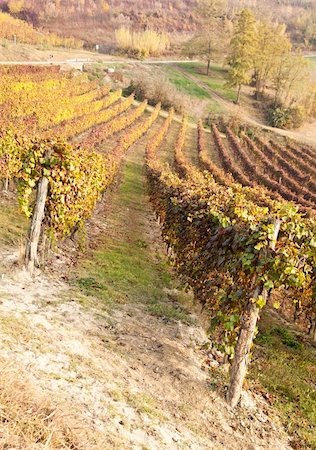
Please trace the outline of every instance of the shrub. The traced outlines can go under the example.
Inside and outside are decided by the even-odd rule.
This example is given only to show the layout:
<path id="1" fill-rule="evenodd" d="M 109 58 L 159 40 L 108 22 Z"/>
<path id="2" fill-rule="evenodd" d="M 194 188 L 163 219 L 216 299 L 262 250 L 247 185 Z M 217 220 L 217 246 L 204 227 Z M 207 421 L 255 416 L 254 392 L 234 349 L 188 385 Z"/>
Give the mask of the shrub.
<path id="1" fill-rule="evenodd" d="M 285 107 L 281 105 L 277 105 L 271 107 L 268 111 L 268 121 L 271 126 L 279 128 L 298 128 L 303 124 L 306 117 L 306 112 L 304 108 L 300 106 L 290 107 Z"/>
<path id="2" fill-rule="evenodd" d="M 288 347 L 295 348 L 297 349 L 302 348 L 302 345 L 297 339 L 290 331 L 285 328 L 280 326 L 277 326 L 272 329 L 272 333 L 276 334 L 276 335 L 280 336 L 282 343 Z"/>
<path id="3" fill-rule="evenodd" d="M 160 103 L 165 110 L 173 107 L 176 112 L 183 115 L 189 111 L 189 101 L 185 98 L 183 94 L 179 93 L 176 88 L 172 85 L 164 75 L 160 73 L 156 74 L 142 73 L 133 79 L 128 89 L 124 94 L 128 94 L 135 91 L 135 97 L 141 101 L 148 99 L 149 104 L 154 105 Z"/>

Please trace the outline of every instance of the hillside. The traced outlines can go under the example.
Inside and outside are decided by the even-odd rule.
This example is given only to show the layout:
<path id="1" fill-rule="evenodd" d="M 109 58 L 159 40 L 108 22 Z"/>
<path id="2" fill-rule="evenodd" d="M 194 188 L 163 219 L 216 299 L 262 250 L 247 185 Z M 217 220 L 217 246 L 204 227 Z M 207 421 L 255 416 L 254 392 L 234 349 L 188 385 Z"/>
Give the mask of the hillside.
<path id="1" fill-rule="evenodd" d="M 3 243 L 18 239 L 14 227 L 4 236 L 0 236 L 1 254 L 7 256 L 1 270 L 4 274 L 0 284 L 2 349 L 0 353 L 0 406 L 8 419 L 0 425 L 0 448 L 13 448 L 19 450 L 59 450 L 63 448 L 81 450 L 183 450 L 236 450 L 242 449 L 290 450 L 289 440 L 269 404 L 258 395 L 246 392 L 238 411 L 232 412 L 216 389 L 220 379 L 213 368 L 218 363 L 200 347 L 206 338 L 205 332 L 177 299 L 186 298 L 168 272 L 160 231 L 147 199 L 142 163 L 144 141 L 139 143 L 128 156 L 122 175 L 122 184 L 99 205 L 98 211 L 90 225 L 90 251 L 69 275 L 78 278 L 81 291 L 63 280 L 56 282 L 61 270 L 66 273 L 63 257 L 57 260 L 57 270 L 32 282 L 19 273 L 14 275 L 10 262 L 15 248 L 3 249 Z M 10 207 L 7 201 L 2 206 L 0 220 L 6 219 Z"/>
<path id="2" fill-rule="evenodd" d="M 15 44 L 22 42 L 22 43 L 40 46 L 41 48 L 54 47 L 58 47 L 80 49 L 83 45 L 83 41 L 72 38 L 74 37 L 69 38 L 63 37 L 55 33 L 51 33 L 46 31 L 40 31 L 25 21 L 13 17 L 9 14 L 0 12 L 0 39 L 13 40 Z M 1 47 L 8 48 L 8 43 L 7 43 Z"/>
<path id="3" fill-rule="evenodd" d="M 62 449 L 89 450 L 227 449 L 304 450 L 315 448 L 315 357 L 316 320 L 313 290 L 315 278 L 311 269 L 316 263 L 316 220 L 315 149 L 265 132 L 216 121 L 194 123 L 162 110 L 161 105 L 148 106 L 148 101 L 136 102 L 133 93 L 125 98 L 116 83 L 92 81 L 84 74 L 60 71 L 58 66 L 15 66 L 1 68 L 0 97 L 1 101 L 0 176 L 3 189 L 0 193 L 0 336 L 2 343 L 0 354 L 0 447 L 22 450 Z M 244 358 L 249 369 L 244 388 L 230 401 L 240 354 L 240 335 L 251 332 Z M 256 323 L 260 333 L 252 346 Z M 246 321 L 250 308 L 255 321 Z M 251 347 L 253 356 L 249 366 L 247 355 Z"/>
<path id="4" fill-rule="evenodd" d="M 189 33 L 196 30 L 197 24 L 194 9 L 198 0 L 142 0 L 135 2 L 131 0 L 86 0 L 82 1 L 72 0 L 57 0 L 53 1 L 25 0 L 17 1 L 11 0 L 11 4 L 19 5 L 13 9 L 13 13 L 37 26 L 42 26 L 56 32 L 82 39 L 93 44 L 97 42 L 106 43 L 113 41 L 113 30 L 123 25 L 137 29 L 142 29 L 149 27 L 173 33 Z M 314 38 L 315 30 L 316 0 L 268 0 L 264 2 L 257 0 L 227 0 L 227 15 L 232 20 L 240 8 L 248 7 L 254 10 L 259 17 L 269 18 L 273 20 L 277 17 L 279 21 L 287 23 L 289 31 L 297 42 L 303 42 L 306 35 L 310 38 Z M 5 11 L 10 10 L 10 0 L 0 0 L 0 6 Z"/>
<path id="5" fill-rule="evenodd" d="M 91 43 L 99 42 L 106 43 L 113 41 L 113 30 L 121 26 L 126 26 L 138 29 L 143 29 L 149 26 L 158 29 L 165 30 L 169 32 L 186 32 L 195 30 L 195 25 L 192 10 L 196 0 L 189 0 L 158 2 L 143 0 L 138 2 L 113 0 L 108 3 L 100 0 L 82 2 L 74 1 L 55 2 L 32 0 L 25 0 L 24 5 L 18 13 L 19 17 L 31 22 L 36 26 L 41 26 L 53 31 L 83 39 Z M 7 2 L 2 0 L 0 4 L 3 9 L 7 11 Z"/>

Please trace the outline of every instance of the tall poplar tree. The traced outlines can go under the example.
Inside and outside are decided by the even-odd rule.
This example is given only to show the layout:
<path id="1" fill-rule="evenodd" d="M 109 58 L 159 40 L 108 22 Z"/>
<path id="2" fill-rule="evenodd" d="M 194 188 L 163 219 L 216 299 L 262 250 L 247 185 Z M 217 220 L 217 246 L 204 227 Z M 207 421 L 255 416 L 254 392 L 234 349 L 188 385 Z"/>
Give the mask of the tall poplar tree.
<path id="1" fill-rule="evenodd" d="M 238 87 L 236 103 L 238 104 L 240 100 L 241 89 L 243 84 L 248 84 L 251 80 L 251 71 L 253 68 L 253 63 L 255 55 L 257 51 L 257 38 L 256 21 L 252 12 L 247 9 L 243 9 L 238 16 L 238 19 L 234 29 L 233 37 L 231 41 L 231 52 L 228 61 L 229 68 L 228 77 L 228 85 L 232 87 Z"/>

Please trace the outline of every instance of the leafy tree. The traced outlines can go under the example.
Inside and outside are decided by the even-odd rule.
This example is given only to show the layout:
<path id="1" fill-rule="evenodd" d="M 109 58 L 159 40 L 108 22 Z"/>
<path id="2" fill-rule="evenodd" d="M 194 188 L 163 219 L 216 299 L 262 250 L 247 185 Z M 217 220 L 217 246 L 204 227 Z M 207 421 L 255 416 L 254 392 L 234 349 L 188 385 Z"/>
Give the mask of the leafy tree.
<path id="1" fill-rule="evenodd" d="M 210 69 L 211 61 L 218 50 L 218 46 L 216 45 L 218 41 L 216 33 L 208 33 L 204 31 L 201 31 L 194 36 L 191 40 L 186 43 L 183 49 L 183 53 L 191 57 L 196 55 L 202 59 L 206 60 L 207 64 L 207 75 L 209 75 Z"/>
<path id="2" fill-rule="evenodd" d="M 219 32 L 221 28 L 225 27 L 224 17 L 225 5 L 225 0 L 199 0 L 196 11 L 198 16 L 199 24 L 199 32 L 189 41 L 184 45 L 183 53 L 192 56 L 198 56 L 207 61 L 207 75 L 209 75 L 211 61 L 215 54 L 221 50 L 225 42 L 222 35 Z"/>
<path id="3" fill-rule="evenodd" d="M 17 14 L 21 12 L 25 5 L 24 4 L 24 0 L 10 0 L 8 3 L 8 7 L 10 12 L 14 14 Z"/>
<path id="4" fill-rule="evenodd" d="M 300 54 L 293 54 L 289 51 L 281 54 L 277 57 L 273 68 L 272 81 L 275 94 L 274 95 L 274 105 L 283 104 L 290 106 L 299 103 L 304 97 L 304 92 L 307 93 L 310 89 L 306 89 L 309 85 L 308 61 Z"/>
<path id="5" fill-rule="evenodd" d="M 226 4 L 226 0 L 198 0 L 197 8 L 196 10 L 199 16 L 200 22 L 205 24 L 205 25 L 209 26 L 214 19 L 222 17 L 224 13 Z"/>
<path id="6" fill-rule="evenodd" d="M 243 84 L 248 84 L 251 80 L 251 71 L 253 68 L 253 62 L 257 49 L 257 44 L 256 21 L 252 12 L 247 9 L 243 9 L 238 16 L 238 19 L 234 29 L 234 33 L 231 42 L 231 52 L 228 61 L 229 66 L 228 81 L 228 85 L 232 87 L 238 87 L 238 90 L 236 102 L 238 104 L 240 100 L 241 89 Z"/>
<path id="7" fill-rule="evenodd" d="M 285 25 L 275 26 L 266 22 L 257 22 L 257 50 L 254 55 L 254 59 L 253 63 L 254 67 L 254 77 L 256 93 L 256 98 L 259 99 L 264 95 L 265 88 L 269 80 L 270 81 L 278 60 L 283 55 L 288 54 L 291 50 L 291 44 L 285 32 Z"/>
<path id="8" fill-rule="evenodd" d="M 291 42 L 285 31 L 285 25 L 276 25 L 266 22 L 257 22 L 257 50 L 254 56 L 253 65 L 254 73 L 253 77 L 255 82 L 256 96 L 258 100 L 264 95 L 266 85 L 274 92 L 273 97 L 273 105 L 270 110 L 270 123 L 277 126 L 296 127 L 301 125 L 307 112 L 311 109 L 314 97 L 312 92 L 307 61 L 298 53 L 293 53 Z"/>
<path id="9" fill-rule="evenodd" d="M 308 10 L 296 15 L 291 19 L 290 24 L 290 28 L 295 30 L 295 40 L 300 41 L 306 46 L 310 45 L 308 44 L 315 45 L 316 43 L 316 3 L 312 8 L 312 4 Z"/>

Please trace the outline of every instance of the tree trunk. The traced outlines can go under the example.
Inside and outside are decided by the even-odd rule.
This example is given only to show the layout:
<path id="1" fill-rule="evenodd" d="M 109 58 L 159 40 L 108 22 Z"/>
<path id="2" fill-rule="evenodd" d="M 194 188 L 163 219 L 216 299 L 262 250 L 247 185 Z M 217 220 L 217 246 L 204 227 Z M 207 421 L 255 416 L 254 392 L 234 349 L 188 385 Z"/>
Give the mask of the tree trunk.
<path id="1" fill-rule="evenodd" d="M 237 96 L 236 102 L 234 103 L 238 104 L 240 103 L 241 87 L 242 87 L 241 83 L 238 87 Z"/>
<path id="2" fill-rule="evenodd" d="M 207 62 L 207 75 L 208 77 L 210 70 L 210 66 L 211 62 L 209 59 Z"/>
<path id="3" fill-rule="evenodd" d="M 255 71 L 253 79 L 255 83 L 255 99 L 259 101 L 260 95 L 261 82 L 260 77 L 257 71 Z"/>
<path id="4" fill-rule="evenodd" d="M 258 99 L 258 101 L 262 99 L 262 94 L 261 81 L 262 80 L 258 79 L 256 81 L 256 86 L 255 97 L 257 101 Z"/>
<path id="5" fill-rule="evenodd" d="M 37 190 L 35 207 L 34 208 L 29 234 L 26 246 L 25 255 L 25 265 L 28 272 L 32 274 L 36 266 L 39 266 L 38 253 L 38 247 L 42 224 L 44 218 L 45 210 L 45 206 L 48 190 L 48 179 L 44 176 L 39 182 Z"/>
<path id="6" fill-rule="evenodd" d="M 241 318 L 241 328 L 235 350 L 235 354 L 231 369 L 230 383 L 227 395 L 227 401 L 230 406 L 234 408 L 238 403 L 241 395 L 243 383 L 246 375 L 247 368 L 249 361 L 249 357 L 256 329 L 257 322 L 259 317 L 260 309 L 256 301 L 261 295 L 266 302 L 268 295 L 268 290 L 261 285 L 255 289 L 251 299 L 247 303 Z M 274 222 L 274 235 L 269 247 L 274 251 L 280 228 L 280 219 L 276 219 Z"/>
<path id="7" fill-rule="evenodd" d="M 294 323 L 296 323 L 299 317 L 300 307 L 299 302 L 296 302 L 295 305 L 294 315 L 293 319 Z"/>

